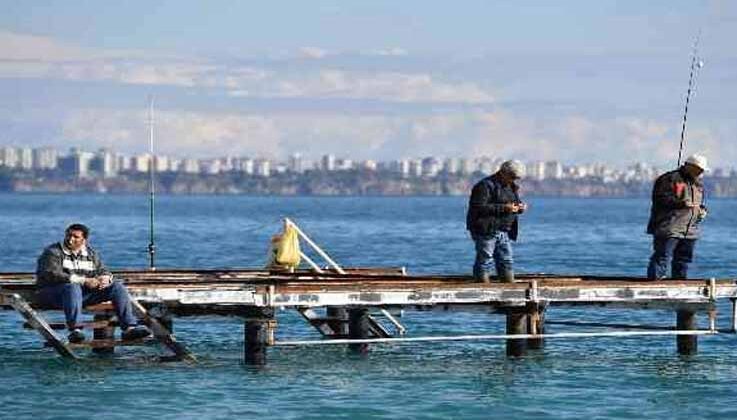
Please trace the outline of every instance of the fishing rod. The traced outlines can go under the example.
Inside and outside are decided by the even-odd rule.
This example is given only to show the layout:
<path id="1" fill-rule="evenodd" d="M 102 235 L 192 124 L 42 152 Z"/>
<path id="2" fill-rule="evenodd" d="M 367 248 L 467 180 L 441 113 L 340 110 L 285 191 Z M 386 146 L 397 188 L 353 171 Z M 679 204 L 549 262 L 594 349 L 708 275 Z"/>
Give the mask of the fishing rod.
<path id="1" fill-rule="evenodd" d="M 151 96 L 149 103 L 149 116 L 148 120 L 149 126 L 150 148 L 149 173 L 149 189 L 150 197 L 149 204 L 150 240 L 148 247 L 150 270 L 155 270 L 155 253 L 156 251 L 154 231 L 154 210 L 155 194 L 154 171 L 155 162 L 154 155 L 154 100 Z"/>
<path id="2" fill-rule="evenodd" d="M 695 88 L 695 80 L 698 75 L 698 70 L 703 67 L 704 62 L 698 58 L 698 46 L 701 35 L 700 29 L 693 44 L 689 81 L 682 123 L 682 127 L 679 150 L 678 157 L 677 167 L 681 167 L 681 162 L 685 139 L 687 116 L 691 93 Z"/>

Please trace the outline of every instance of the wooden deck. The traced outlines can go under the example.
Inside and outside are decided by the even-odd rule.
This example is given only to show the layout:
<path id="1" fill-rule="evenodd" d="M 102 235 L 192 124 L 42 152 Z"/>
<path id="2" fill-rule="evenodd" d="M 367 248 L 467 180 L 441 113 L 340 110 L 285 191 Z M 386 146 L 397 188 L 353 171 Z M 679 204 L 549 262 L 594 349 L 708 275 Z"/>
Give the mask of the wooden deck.
<path id="1" fill-rule="evenodd" d="M 622 277 L 568 276 L 538 274 L 518 276 L 516 283 L 481 284 L 466 276 L 444 276 L 406 275 L 402 269 L 346 269 L 346 273 L 302 271 L 292 273 L 242 269 L 212 270 L 195 270 L 179 269 L 150 271 L 128 270 L 115 272 L 116 279 L 124 279 L 133 297 L 145 307 L 158 307 L 179 316 L 206 314 L 234 315 L 246 318 L 246 346 L 258 350 L 278 343 L 274 338 L 275 308 L 289 308 L 297 310 L 328 339 L 354 339 L 356 343 L 389 338 L 376 320 L 367 322 L 368 310 L 406 308 L 495 311 L 507 315 L 507 343 L 518 344 L 522 336 L 543 339 L 544 313 L 551 306 L 576 305 L 671 309 L 678 314 L 677 330 L 695 330 L 694 314 L 705 311 L 710 317 L 710 331 L 716 333 L 715 316 L 716 301 L 731 300 L 733 309 L 737 298 L 737 281 L 733 279 L 705 279 L 649 281 L 642 278 Z M 9 296 L 16 295 L 28 301 L 32 307 L 39 309 L 34 299 L 34 276 L 30 273 L 1 273 L 0 278 L 0 306 L 10 306 Z M 692 341 L 695 353 L 695 336 L 678 335 L 679 347 L 688 339 Z M 327 308 L 328 316 L 317 316 L 312 309 Z M 732 330 L 735 326 L 734 312 L 731 325 L 721 330 Z"/>

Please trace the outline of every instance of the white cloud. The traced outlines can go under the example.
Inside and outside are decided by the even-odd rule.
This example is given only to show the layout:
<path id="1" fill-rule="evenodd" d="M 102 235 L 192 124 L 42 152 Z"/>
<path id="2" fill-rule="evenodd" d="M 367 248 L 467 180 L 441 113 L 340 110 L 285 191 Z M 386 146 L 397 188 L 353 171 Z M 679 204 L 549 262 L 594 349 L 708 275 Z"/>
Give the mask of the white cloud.
<path id="1" fill-rule="evenodd" d="M 0 30 L 0 60 L 33 61 L 63 61 L 88 59 L 93 56 L 92 51 L 72 44 L 58 41 L 48 37 L 20 34 Z"/>
<path id="2" fill-rule="evenodd" d="M 315 59 L 319 59 L 323 58 L 328 55 L 327 51 L 323 49 L 315 47 L 303 47 L 299 49 L 299 54 L 301 58 Z"/>

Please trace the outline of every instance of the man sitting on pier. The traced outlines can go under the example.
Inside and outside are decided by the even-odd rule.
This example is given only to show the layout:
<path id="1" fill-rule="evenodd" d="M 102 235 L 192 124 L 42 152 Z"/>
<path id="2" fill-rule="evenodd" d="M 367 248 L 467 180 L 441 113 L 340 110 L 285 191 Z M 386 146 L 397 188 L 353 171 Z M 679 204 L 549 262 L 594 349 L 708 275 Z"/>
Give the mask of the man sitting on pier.
<path id="1" fill-rule="evenodd" d="M 467 227 L 475 243 L 476 255 L 473 271 L 475 278 L 484 283 L 490 282 L 490 271 L 493 262 L 499 280 L 505 282 L 514 282 L 512 246 L 510 240 L 516 240 L 518 231 L 518 215 L 524 212 L 528 206 L 520 200 L 518 193 L 519 186 L 514 182 L 525 174 L 525 166 L 518 160 L 510 160 L 503 163 L 497 172 L 481 180 L 473 187 L 469 202 L 467 217 Z"/>
<path id="2" fill-rule="evenodd" d="M 50 245 L 42 253 L 37 262 L 36 278 L 39 300 L 42 305 L 63 309 L 69 331 L 68 340 L 78 344 L 86 339 L 78 323 L 83 306 L 91 305 L 110 300 L 113 304 L 122 333 L 122 340 L 132 340 L 150 336 L 150 331 L 144 326 L 137 326 L 137 321 L 133 314 L 129 293 L 123 283 L 113 279 L 112 275 L 104 266 L 97 252 L 88 245 L 89 229 L 83 224 L 73 224 L 66 228 L 64 241 Z"/>
<path id="3" fill-rule="evenodd" d="M 700 235 L 700 223 L 706 216 L 707 210 L 704 204 L 704 187 L 701 181 L 701 175 L 708 169 L 706 156 L 695 154 L 688 157 L 680 168 L 666 173 L 658 177 L 653 188 L 651 213 L 646 232 L 653 235 L 653 252 L 647 270 L 647 277 L 654 280 L 666 277 L 669 262 L 671 262 L 671 278 L 687 279 L 688 264 L 692 261 L 695 243 Z"/>

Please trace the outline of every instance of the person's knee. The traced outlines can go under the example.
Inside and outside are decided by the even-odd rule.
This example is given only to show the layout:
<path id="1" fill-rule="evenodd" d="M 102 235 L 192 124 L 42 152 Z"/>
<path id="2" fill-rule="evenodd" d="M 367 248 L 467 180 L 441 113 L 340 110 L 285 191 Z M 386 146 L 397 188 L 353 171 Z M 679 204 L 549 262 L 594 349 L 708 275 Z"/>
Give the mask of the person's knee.
<path id="1" fill-rule="evenodd" d="M 116 296 L 127 295 L 127 290 L 126 286 L 120 281 L 116 280 L 111 283 L 110 287 L 110 291 L 111 295 Z"/>

